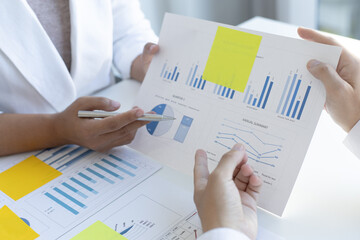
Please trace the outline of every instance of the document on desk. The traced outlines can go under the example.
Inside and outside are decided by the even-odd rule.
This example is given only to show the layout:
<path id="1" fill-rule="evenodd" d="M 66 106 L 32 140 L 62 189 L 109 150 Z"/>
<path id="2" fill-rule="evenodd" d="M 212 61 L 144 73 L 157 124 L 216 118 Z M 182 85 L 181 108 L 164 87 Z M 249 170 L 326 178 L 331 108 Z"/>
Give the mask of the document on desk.
<path id="1" fill-rule="evenodd" d="M 264 182 L 259 202 L 259 206 L 277 215 L 282 215 L 306 153 L 325 102 L 325 91 L 322 83 L 311 76 L 305 66 L 310 59 L 318 59 L 336 68 L 341 51 L 340 47 L 330 46 L 253 31 L 207 21 L 167 14 L 164 19 L 159 41 L 160 51 L 153 59 L 135 105 L 159 113 L 177 118 L 172 122 L 153 122 L 138 131 L 136 138 L 131 146 L 149 156 L 187 174 L 192 174 L 195 152 L 199 147 L 207 151 L 210 167 L 215 168 L 222 155 L 236 143 L 242 143 L 247 149 L 248 161 Z"/>
<path id="2" fill-rule="evenodd" d="M 57 239 L 77 227 L 90 218 L 94 219 L 92 223 L 84 227 L 86 228 L 98 220 L 102 220 L 104 211 L 116 211 L 117 205 L 109 207 L 112 203 L 151 176 L 160 169 L 161 165 L 140 153 L 128 147 L 122 147 L 116 148 L 105 154 L 97 152 L 76 145 L 68 145 L 51 149 L 45 149 L 34 156 L 44 164 L 63 174 L 58 174 L 56 178 L 32 191 L 26 195 L 14 200 L 4 192 L 0 192 L 0 208 L 6 205 L 41 237 L 37 239 Z M 0 161 L 0 172 L 4 172 L 8 169 L 16 169 L 10 164 L 18 166 L 19 158 L 9 157 Z M 30 184 L 23 181 L 22 176 L 18 176 L 19 183 L 14 186 Z M 35 181 L 38 179 L 34 178 L 26 181 Z M 17 191 L 15 189 L 10 189 L 9 192 Z M 12 173 L 12 178 L 17 177 Z M 24 174 L 24 171 L 18 173 Z"/>

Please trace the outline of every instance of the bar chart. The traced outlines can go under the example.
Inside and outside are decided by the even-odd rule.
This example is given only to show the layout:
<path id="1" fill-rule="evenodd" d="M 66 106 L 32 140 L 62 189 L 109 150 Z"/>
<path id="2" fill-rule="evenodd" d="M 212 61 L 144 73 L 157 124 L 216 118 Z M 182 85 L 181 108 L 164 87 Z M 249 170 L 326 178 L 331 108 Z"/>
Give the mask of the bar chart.
<path id="1" fill-rule="evenodd" d="M 187 116 L 183 116 L 183 117 L 180 124 L 174 137 L 174 140 L 179 142 L 182 143 L 184 142 L 187 135 L 192 124 L 193 120 L 193 118 Z"/>
<path id="2" fill-rule="evenodd" d="M 190 68 L 187 78 L 186 82 L 186 86 L 187 85 L 194 88 L 202 90 L 204 90 L 204 88 L 207 82 L 206 80 L 201 77 L 203 76 L 199 73 L 198 68 L 200 67 L 196 64 Z"/>
<path id="3" fill-rule="evenodd" d="M 106 154 L 100 153 L 78 146 L 65 146 L 43 152 L 37 156 L 51 166 L 64 172 L 63 178 L 59 179 L 57 183 L 50 186 L 40 194 L 35 196 L 28 201 L 47 214 L 53 220 L 64 226 L 73 220 L 78 216 L 86 212 L 86 210 L 95 206 L 123 193 L 130 187 L 139 183 L 156 169 L 156 167 L 141 161 L 132 159 L 131 154 L 118 154 L 112 153 Z M 111 198 L 105 197 L 111 193 Z"/>
<path id="4" fill-rule="evenodd" d="M 160 75 L 161 78 L 177 82 L 180 74 L 178 66 L 176 65 L 173 67 L 168 66 L 168 64 L 166 61 L 163 65 Z"/>
<path id="5" fill-rule="evenodd" d="M 213 92 L 216 95 L 230 99 L 233 99 L 235 92 L 235 90 L 229 88 L 216 84 L 215 85 Z"/>
<path id="6" fill-rule="evenodd" d="M 300 120 L 302 116 L 307 101 L 311 90 L 311 85 L 304 84 L 302 79 L 302 75 L 296 73 L 292 75 L 290 74 L 288 77 L 279 102 L 276 113 L 290 118 Z"/>
<path id="7" fill-rule="evenodd" d="M 263 109 L 265 109 L 267 105 L 271 92 L 272 91 L 274 82 L 270 80 L 270 76 L 267 76 L 265 81 L 262 87 L 261 93 L 260 94 L 253 89 L 251 83 L 247 85 L 247 86 L 243 100 L 243 104 L 244 103 L 251 106 Z"/>

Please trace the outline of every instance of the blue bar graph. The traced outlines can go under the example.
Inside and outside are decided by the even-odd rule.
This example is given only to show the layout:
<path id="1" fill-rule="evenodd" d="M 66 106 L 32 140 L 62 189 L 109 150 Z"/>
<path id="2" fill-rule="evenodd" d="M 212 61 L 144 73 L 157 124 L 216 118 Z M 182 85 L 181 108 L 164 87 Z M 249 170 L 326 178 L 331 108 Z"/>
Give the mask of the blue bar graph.
<path id="1" fill-rule="evenodd" d="M 281 114 L 284 115 L 286 109 L 288 105 L 289 100 L 295 84 L 295 82 L 297 78 L 297 74 L 294 74 L 294 76 L 289 90 L 286 98 L 285 103 L 282 110 Z"/>
<path id="2" fill-rule="evenodd" d="M 245 95 L 243 101 L 243 103 L 245 103 L 251 88 L 251 86 L 249 85 L 246 90 Z"/>
<path id="3" fill-rule="evenodd" d="M 202 81 L 202 76 L 201 76 L 197 86 L 197 88 L 200 88 Z"/>
<path id="4" fill-rule="evenodd" d="M 166 69 L 164 76 L 164 78 L 166 78 L 168 71 Z"/>
<path id="5" fill-rule="evenodd" d="M 87 190 L 95 194 L 98 194 L 98 192 L 84 183 L 73 177 L 71 177 L 70 180 L 82 187 Z"/>
<path id="6" fill-rule="evenodd" d="M 104 180 L 110 183 L 110 184 L 114 184 L 115 182 L 112 180 L 99 173 L 94 170 L 90 168 L 86 168 L 87 171 Z"/>
<path id="7" fill-rule="evenodd" d="M 167 65 L 167 64 L 166 62 L 163 66 L 160 76 L 161 77 L 162 77 L 165 69 Z M 165 75 L 166 75 L 166 74 L 165 73 Z"/>
<path id="8" fill-rule="evenodd" d="M 60 189 L 56 187 L 52 189 L 66 198 L 82 208 L 86 208 L 86 205 L 82 203 L 76 199 L 71 196 Z"/>
<path id="9" fill-rule="evenodd" d="M 225 96 L 224 95 L 227 89 L 226 87 L 223 87 L 223 90 L 221 96 Z"/>
<path id="10" fill-rule="evenodd" d="M 186 83 L 186 85 L 189 85 L 190 77 L 193 70 L 193 68 L 191 68 L 188 75 Z"/>
<path id="11" fill-rule="evenodd" d="M 93 183 L 96 183 L 96 181 L 88 176 L 81 172 L 79 173 L 78 174 L 78 175 L 87 180 Z"/>
<path id="12" fill-rule="evenodd" d="M 257 101 L 257 98 L 254 98 L 252 106 L 256 106 L 255 105 Z"/>
<path id="13" fill-rule="evenodd" d="M 82 147 L 78 147 L 74 149 L 73 150 L 66 154 L 61 156 L 50 163 L 48 164 L 51 165 L 66 157 L 72 156 L 73 155 L 77 153 L 84 148 Z"/>
<path id="14" fill-rule="evenodd" d="M 64 167 L 66 168 L 72 165 L 73 164 L 74 164 L 78 161 L 84 158 L 88 155 L 94 152 L 94 151 L 89 149 L 78 156 L 74 158 L 66 163 L 56 168 L 58 170 Z"/>
<path id="15" fill-rule="evenodd" d="M 117 178 L 121 180 L 125 179 L 124 178 L 118 174 L 102 166 L 97 163 L 96 163 L 93 165 L 100 169 Z"/>
<path id="16" fill-rule="evenodd" d="M 279 113 L 281 107 L 284 99 L 284 97 L 286 93 L 291 77 L 292 76 L 288 76 L 288 78 L 286 82 L 286 84 L 284 88 L 283 92 L 281 96 L 281 99 L 277 108 L 277 111 L 275 112 Z"/>
<path id="17" fill-rule="evenodd" d="M 128 166 L 129 167 L 134 168 L 132 169 L 137 169 L 138 167 L 118 157 L 114 155 L 111 154 L 108 156 Z"/>
<path id="18" fill-rule="evenodd" d="M 184 142 L 190 128 L 193 121 L 193 118 L 191 118 L 187 116 L 183 116 L 182 120 L 180 124 L 174 137 L 174 140 L 179 142 L 182 143 Z"/>
<path id="19" fill-rule="evenodd" d="M 67 146 L 62 147 L 58 150 L 51 154 L 52 155 L 48 157 L 43 160 L 45 162 L 50 159 L 63 152 L 70 148 L 70 145 L 65 145 Z M 50 164 L 48 165 L 51 165 L 54 161 Z M 39 153 L 39 154 L 40 155 L 42 152 Z"/>
<path id="20" fill-rule="evenodd" d="M 135 174 L 115 164 L 106 159 L 102 159 L 102 161 L 115 168 L 132 177 L 136 176 Z"/>
<path id="21" fill-rule="evenodd" d="M 64 182 L 61 184 L 64 186 L 75 193 L 82 197 L 86 199 L 87 197 L 88 199 L 88 196 L 75 188 L 68 184 Z"/>
<path id="22" fill-rule="evenodd" d="M 266 90 L 267 88 L 268 83 L 270 78 L 270 76 L 267 76 L 266 80 L 263 87 L 260 97 L 258 102 L 257 107 L 260 107 L 261 104 Z"/>
<path id="23" fill-rule="evenodd" d="M 306 93 L 303 100 L 300 110 L 297 117 L 297 120 L 300 120 L 301 116 L 305 106 L 307 100 L 311 89 L 311 86 L 308 86 L 306 92 Z"/>
<path id="24" fill-rule="evenodd" d="M 198 79 L 199 78 L 196 78 L 194 83 L 193 86 L 193 87 L 197 87 L 196 86 Z"/>
<path id="25" fill-rule="evenodd" d="M 206 83 L 206 80 L 204 79 L 203 78 L 203 83 L 201 89 L 201 90 L 205 90 L 204 89 Z"/>
<path id="26" fill-rule="evenodd" d="M 290 114 L 295 100 L 300 86 L 301 84 L 301 80 L 299 79 L 296 86 L 295 90 L 292 97 L 291 102 L 288 109 L 286 116 L 289 117 Z"/>
<path id="27" fill-rule="evenodd" d="M 176 72 L 176 71 L 178 67 L 176 65 L 173 72 L 173 73 L 171 77 L 171 80 L 175 80 L 174 79 Z"/>
<path id="28" fill-rule="evenodd" d="M 265 98 L 264 102 L 262 106 L 263 110 L 265 108 L 271 91 L 272 90 L 273 82 L 270 82 L 270 84 L 266 95 Z"/>
<path id="29" fill-rule="evenodd" d="M 168 74 L 167 80 L 168 79 L 170 79 L 171 73 L 170 71 Z"/>
<path id="30" fill-rule="evenodd" d="M 192 86 L 194 80 L 198 67 L 198 65 L 196 65 L 194 71 L 190 82 L 190 86 Z"/>
<path id="31" fill-rule="evenodd" d="M 297 101 L 293 112 L 291 118 L 295 118 L 296 113 L 300 103 L 300 101 Z"/>
<path id="32" fill-rule="evenodd" d="M 217 92 L 217 96 L 218 94 L 219 96 L 222 89 L 223 86 L 220 86 L 220 84 Z"/>
<path id="33" fill-rule="evenodd" d="M 249 100 L 248 100 L 247 104 L 251 105 L 249 104 L 251 104 L 252 97 L 253 99 L 253 94 L 250 94 Z"/>
<path id="34" fill-rule="evenodd" d="M 45 196 L 46 196 L 64 208 L 72 213 L 76 215 L 80 213 L 74 209 L 57 198 L 51 194 L 47 192 L 46 191 Z"/>
<path id="35" fill-rule="evenodd" d="M 179 76 L 179 72 L 177 72 L 175 79 L 176 82 Z"/>

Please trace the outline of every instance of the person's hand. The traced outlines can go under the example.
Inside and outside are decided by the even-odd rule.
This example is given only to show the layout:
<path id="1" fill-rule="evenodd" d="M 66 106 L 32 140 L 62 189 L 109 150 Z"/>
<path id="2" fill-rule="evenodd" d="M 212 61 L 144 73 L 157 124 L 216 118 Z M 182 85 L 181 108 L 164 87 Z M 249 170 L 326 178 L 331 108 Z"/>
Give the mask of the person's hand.
<path id="1" fill-rule="evenodd" d="M 136 58 L 135 59 L 132 64 L 130 76 L 131 78 L 142 82 L 143 81 L 148 69 L 154 55 L 159 52 L 159 46 L 156 44 L 152 43 L 148 43 L 144 46 L 143 53 Z"/>
<path id="2" fill-rule="evenodd" d="M 215 170 L 209 175 L 206 153 L 202 150 L 198 150 L 195 157 L 194 178 L 194 199 L 202 225 L 203 231 L 205 232 L 215 228 L 231 228 L 239 231 L 245 234 L 251 239 L 255 239 L 257 232 L 257 215 L 256 210 L 258 194 L 262 184 L 261 179 L 254 174 L 252 168 L 247 163 L 247 157 L 245 149 L 243 145 L 237 144 L 231 150 L 223 156 Z"/>
<path id="3" fill-rule="evenodd" d="M 106 98 L 98 97 L 80 97 L 64 111 L 55 115 L 55 134 L 61 139 L 63 143 L 80 145 L 97 151 L 106 151 L 117 146 L 128 144 L 134 139 L 137 129 L 148 123 L 144 121 L 137 121 L 137 118 L 143 115 L 144 111 L 136 107 L 126 112 L 99 120 L 100 119 L 84 118 L 78 118 L 77 114 L 79 110 L 94 110 L 113 111 L 119 109 L 120 105 L 119 103 Z"/>
<path id="4" fill-rule="evenodd" d="M 324 84 L 326 91 L 326 102 L 325 107 L 327 111 L 337 124 L 341 126 L 348 133 L 360 119 L 360 66 L 359 59 L 353 55 L 347 50 L 343 48 L 339 63 L 336 70 L 329 65 L 315 60 L 308 61 L 307 67 L 310 73 Z M 302 28 L 298 28 L 298 35 L 304 39 L 324 44 L 340 46 L 335 40 L 319 33 L 313 30 Z"/>

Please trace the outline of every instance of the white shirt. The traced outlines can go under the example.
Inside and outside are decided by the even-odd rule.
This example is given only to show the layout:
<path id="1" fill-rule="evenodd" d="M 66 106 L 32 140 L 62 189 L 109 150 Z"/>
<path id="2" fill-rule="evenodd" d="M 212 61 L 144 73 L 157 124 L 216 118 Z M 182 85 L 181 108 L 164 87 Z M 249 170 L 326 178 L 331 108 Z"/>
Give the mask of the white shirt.
<path id="1" fill-rule="evenodd" d="M 151 29 L 149 21 L 145 19 L 138 0 L 88 0 L 84 1 L 74 0 L 69 0 L 71 34 L 70 38 L 71 46 L 71 71 L 68 70 L 59 52 L 33 10 L 26 1 L 1 0 L 0 15 L 0 111 L 7 113 L 50 113 L 62 111 L 78 97 L 91 94 L 114 83 L 111 77 L 111 69 L 114 65 L 124 78 L 129 78 L 132 61 L 143 51 L 144 45 L 148 42 L 157 42 L 157 38 Z"/>

